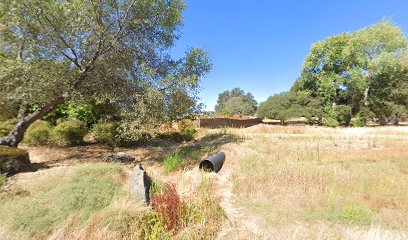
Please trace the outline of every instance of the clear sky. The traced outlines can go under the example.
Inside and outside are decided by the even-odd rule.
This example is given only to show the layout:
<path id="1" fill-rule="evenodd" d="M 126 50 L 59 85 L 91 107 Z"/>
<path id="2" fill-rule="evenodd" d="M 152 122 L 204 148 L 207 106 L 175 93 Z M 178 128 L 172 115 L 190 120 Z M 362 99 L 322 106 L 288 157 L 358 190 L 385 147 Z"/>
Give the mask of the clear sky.
<path id="1" fill-rule="evenodd" d="M 288 90 L 299 75 L 303 61 L 313 43 L 329 36 L 336 35 L 342 32 L 353 31 L 380 21 L 384 17 L 390 18 L 407 33 L 408 29 L 408 0 L 262 0 L 186 0 L 188 6 L 184 13 L 184 25 L 181 36 L 172 52 L 174 56 L 179 56 L 186 51 L 188 47 L 200 47 L 207 50 L 214 66 L 210 73 L 203 80 L 200 96 L 207 110 L 213 110 L 219 93 L 237 87 L 252 92 L 258 102 L 264 101 L 270 96 L 279 92 Z"/>

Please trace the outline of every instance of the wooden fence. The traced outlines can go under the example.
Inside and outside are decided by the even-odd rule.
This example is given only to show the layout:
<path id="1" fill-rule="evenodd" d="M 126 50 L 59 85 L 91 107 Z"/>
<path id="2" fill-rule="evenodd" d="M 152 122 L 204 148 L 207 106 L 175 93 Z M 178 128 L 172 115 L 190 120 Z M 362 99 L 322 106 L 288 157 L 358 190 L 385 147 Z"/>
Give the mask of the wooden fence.
<path id="1" fill-rule="evenodd" d="M 245 128 L 256 125 L 262 123 L 262 120 L 258 118 L 250 119 L 242 119 L 222 118 L 201 118 L 203 119 L 199 119 L 199 126 L 203 128 L 221 128 L 225 127 L 236 128 Z"/>

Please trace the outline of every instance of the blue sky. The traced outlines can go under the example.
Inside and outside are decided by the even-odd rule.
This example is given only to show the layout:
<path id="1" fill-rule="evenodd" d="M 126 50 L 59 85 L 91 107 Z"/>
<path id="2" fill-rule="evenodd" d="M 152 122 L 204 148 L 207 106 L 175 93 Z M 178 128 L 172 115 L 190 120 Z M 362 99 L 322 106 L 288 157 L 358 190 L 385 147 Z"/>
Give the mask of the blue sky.
<path id="1" fill-rule="evenodd" d="M 288 90 L 299 75 L 303 61 L 313 43 L 326 37 L 338 34 L 342 32 L 350 32 L 377 22 L 384 17 L 389 18 L 406 32 L 408 31 L 408 0 L 289 0 L 253 0 L 186 0 L 188 6 L 184 13 L 184 26 L 181 32 L 181 37 L 172 51 L 173 56 L 180 57 L 190 47 L 200 47 L 206 49 L 214 65 L 212 70 L 203 80 L 200 96 L 207 110 L 213 110 L 219 93 L 237 87 L 252 92 L 258 102 L 264 101 L 270 96 L 279 92 Z"/>

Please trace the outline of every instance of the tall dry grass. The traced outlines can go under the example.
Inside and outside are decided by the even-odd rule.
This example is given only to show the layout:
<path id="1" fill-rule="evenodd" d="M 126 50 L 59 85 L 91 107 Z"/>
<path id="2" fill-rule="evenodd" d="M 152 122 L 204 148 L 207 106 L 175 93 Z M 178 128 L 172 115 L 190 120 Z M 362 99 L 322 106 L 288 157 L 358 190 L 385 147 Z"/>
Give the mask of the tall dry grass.
<path id="1" fill-rule="evenodd" d="M 408 230 L 408 159 L 407 140 L 398 138 L 389 138 L 379 135 L 365 135 L 359 136 L 346 134 L 340 130 L 336 130 L 328 137 L 325 129 L 321 137 L 304 134 L 283 136 L 267 134 L 253 135 L 251 140 L 236 147 L 238 166 L 233 176 L 235 194 L 239 196 L 239 204 L 256 215 L 261 216 L 270 226 L 283 226 L 299 222 L 312 223 L 324 222 L 367 227 L 373 225 L 380 225 L 385 228 Z M 377 128 L 377 132 L 384 131 Z"/>

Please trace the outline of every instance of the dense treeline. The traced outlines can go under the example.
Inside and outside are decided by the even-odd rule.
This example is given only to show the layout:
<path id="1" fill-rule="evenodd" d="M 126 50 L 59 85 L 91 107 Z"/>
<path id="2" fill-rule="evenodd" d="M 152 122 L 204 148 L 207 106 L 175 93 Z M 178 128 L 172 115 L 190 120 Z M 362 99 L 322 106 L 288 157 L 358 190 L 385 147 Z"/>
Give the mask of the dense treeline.
<path id="1" fill-rule="evenodd" d="M 381 124 L 394 123 L 408 116 L 408 68 L 407 39 L 400 28 L 389 21 L 382 21 L 371 26 L 359 30 L 353 33 L 345 33 L 327 38 L 314 44 L 305 60 L 301 75 L 289 91 L 272 96 L 265 102 L 261 103 L 257 112 L 259 117 L 277 119 L 283 122 L 290 118 L 297 117 L 306 117 L 312 122 L 322 123 L 329 126 L 347 125 L 362 126 L 368 121 L 375 121 Z"/>

